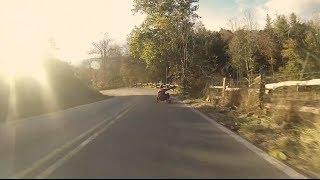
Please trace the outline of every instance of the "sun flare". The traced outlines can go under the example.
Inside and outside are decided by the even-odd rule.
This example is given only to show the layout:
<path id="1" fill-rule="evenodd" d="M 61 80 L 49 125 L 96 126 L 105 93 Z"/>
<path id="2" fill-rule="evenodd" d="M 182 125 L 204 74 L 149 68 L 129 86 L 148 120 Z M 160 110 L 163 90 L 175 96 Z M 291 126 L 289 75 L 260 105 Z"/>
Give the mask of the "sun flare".
<path id="1" fill-rule="evenodd" d="M 48 45 L 49 44 L 44 41 L 37 40 L 36 34 L 31 36 L 17 39 L 12 37 L 10 43 L 0 45 L 0 51 L 1 49 L 0 58 L 0 73 L 4 76 L 7 81 L 11 81 L 15 77 L 31 77 L 41 81 L 45 80 L 44 76 L 45 74 L 43 64 L 44 60 L 48 57 L 49 50 Z"/>
<path id="2" fill-rule="evenodd" d="M 31 60 L 29 61 L 27 60 L 21 61 L 13 59 L 10 61 L 2 62 L 1 64 L 0 71 L 3 76 L 4 76 L 5 80 L 9 82 L 10 81 L 14 78 L 17 77 L 31 77 L 35 79 L 40 81 L 44 81 L 45 79 L 45 72 L 42 61 L 38 60 L 40 61 Z"/>
<path id="3" fill-rule="evenodd" d="M 0 71 L 6 75 L 9 76 L 14 76 L 29 75 L 33 75 L 38 73 L 41 69 L 42 68 L 40 63 L 32 61 L 26 62 L 21 61 L 23 62 L 12 60 L 14 61 L 9 61 L 2 64 Z"/>

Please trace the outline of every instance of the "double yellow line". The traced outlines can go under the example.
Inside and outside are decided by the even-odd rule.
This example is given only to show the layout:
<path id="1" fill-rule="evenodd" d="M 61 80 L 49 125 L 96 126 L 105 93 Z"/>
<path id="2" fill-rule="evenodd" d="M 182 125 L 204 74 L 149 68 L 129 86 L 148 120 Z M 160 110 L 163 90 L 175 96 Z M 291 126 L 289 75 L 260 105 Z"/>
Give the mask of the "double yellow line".
<path id="1" fill-rule="evenodd" d="M 109 128 L 113 124 L 133 109 L 134 105 L 132 104 L 123 109 L 113 118 L 109 118 L 103 121 L 98 124 L 71 141 L 56 149 L 24 170 L 16 174 L 15 174 L 13 178 L 21 179 L 30 176 L 37 178 L 45 178 L 49 176 L 58 168 L 64 164 L 68 160 L 75 155 L 99 135 Z M 41 168 L 51 160 L 58 157 L 59 155 L 63 157 L 54 162 L 49 165 L 45 170 L 38 173 L 36 171 Z M 77 146 L 68 152 L 64 153 L 66 151 L 73 146 Z M 66 154 L 64 156 L 60 154 Z"/>

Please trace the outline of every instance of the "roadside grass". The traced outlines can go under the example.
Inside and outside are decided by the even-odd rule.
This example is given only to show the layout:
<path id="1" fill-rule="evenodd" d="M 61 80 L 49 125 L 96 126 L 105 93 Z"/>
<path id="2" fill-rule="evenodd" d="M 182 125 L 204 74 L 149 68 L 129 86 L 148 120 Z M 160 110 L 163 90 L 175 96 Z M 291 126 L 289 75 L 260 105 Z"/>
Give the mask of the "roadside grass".
<path id="1" fill-rule="evenodd" d="M 244 108 L 240 108 L 235 109 L 223 107 L 207 101 L 203 98 L 194 99 L 190 98 L 186 98 L 181 101 L 195 108 L 211 117 L 219 123 L 232 130 L 255 145 L 262 149 L 270 155 L 290 165 L 296 169 L 312 177 L 317 177 L 320 172 L 320 119 L 319 115 L 313 115 L 309 113 L 303 113 L 297 112 L 293 107 L 289 110 L 278 109 L 270 110 L 257 110 L 258 113 L 253 113 L 252 99 L 248 100 L 250 105 L 247 112 Z"/>

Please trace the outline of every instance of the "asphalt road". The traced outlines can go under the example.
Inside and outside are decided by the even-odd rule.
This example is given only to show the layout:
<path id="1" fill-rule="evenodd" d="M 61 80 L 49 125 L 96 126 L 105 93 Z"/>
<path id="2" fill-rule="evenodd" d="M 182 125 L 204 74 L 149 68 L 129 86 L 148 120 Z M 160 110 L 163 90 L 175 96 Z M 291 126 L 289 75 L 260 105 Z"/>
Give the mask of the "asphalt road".
<path id="1" fill-rule="evenodd" d="M 290 178 L 289 176 L 233 138 L 198 114 L 181 104 L 155 103 L 154 96 L 155 90 L 137 89 L 124 89 L 120 90 L 106 91 L 104 93 L 117 96 L 107 100 L 55 113 L 0 126 L 0 142 L 6 146 L 0 146 L 0 176 L 4 177 L 77 178 Z"/>

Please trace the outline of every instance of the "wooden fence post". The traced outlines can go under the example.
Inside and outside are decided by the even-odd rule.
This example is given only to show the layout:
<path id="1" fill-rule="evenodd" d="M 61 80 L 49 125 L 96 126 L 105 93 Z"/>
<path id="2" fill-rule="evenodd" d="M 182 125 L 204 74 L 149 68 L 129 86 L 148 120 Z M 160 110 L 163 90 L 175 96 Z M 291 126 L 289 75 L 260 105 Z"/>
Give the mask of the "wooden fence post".
<path id="1" fill-rule="evenodd" d="M 259 105 L 262 110 L 264 107 L 264 103 L 263 100 L 264 102 L 265 89 L 266 91 L 265 87 L 265 83 L 266 84 L 264 75 L 260 75 L 260 80 L 259 95 L 259 102 L 260 100 Z"/>
<path id="2" fill-rule="evenodd" d="M 224 96 L 225 95 L 226 87 L 226 76 L 225 78 L 224 76 L 223 81 L 222 88 L 223 86 L 222 91 L 222 95 Z"/>

